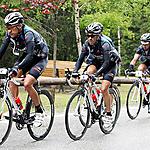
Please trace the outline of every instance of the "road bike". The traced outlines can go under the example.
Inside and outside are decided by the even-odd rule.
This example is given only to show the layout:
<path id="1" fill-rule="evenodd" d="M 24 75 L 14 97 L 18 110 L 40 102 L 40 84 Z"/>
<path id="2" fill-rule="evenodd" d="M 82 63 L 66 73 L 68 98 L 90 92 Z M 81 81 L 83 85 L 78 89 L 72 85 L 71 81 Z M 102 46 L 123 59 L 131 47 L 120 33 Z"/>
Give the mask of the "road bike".
<path id="1" fill-rule="evenodd" d="M 112 102 L 111 107 L 111 111 L 113 119 L 113 120 L 109 128 L 105 128 L 104 125 L 102 118 L 105 112 L 105 105 L 104 103 L 102 94 L 100 89 L 96 83 L 95 79 L 96 78 L 87 74 L 83 74 L 80 76 L 79 74 L 80 81 L 80 85 L 78 90 L 76 90 L 70 98 L 67 104 L 65 114 L 65 122 L 66 130 L 70 138 L 74 140 L 78 140 L 81 139 L 87 130 L 87 128 L 90 128 L 95 122 L 99 122 L 99 124 L 101 131 L 105 134 L 109 134 L 113 129 L 119 116 L 120 110 L 120 100 L 118 91 L 115 90 L 115 88 L 109 88 L 109 92 L 111 99 Z M 72 84 L 70 80 L 70 75 L 67 81 L 71 87 L 73 85 Z"/>
<path id="2" fill-rule="evenodd" d="M 148 105 L 147 104 L 148 108 L 148 113 L 150 113 L 150 100 L 149 102 L 150 96 L 150 90 L 147 89 L 147 87 L 150 87 L 150 79 L 149 81 L 146 77 L 148 76 L 148 72 L 147 71 L 145 72 L 139 71 L 136 71 L 132 72 L 125 72 L 125 74 L 129 76 L 134 75 L 136 78 L 129 90 L 128 95 L 127 93 L 127 98 L 126 103 L 127 113 L 130 119 L 135 119 L 138 115 L 140 111 L 142 104 L 144 104 L 143 101 L 146 101 Z M 145 105 L 142 106 L 145 107 Z"/>
<path id="3" fill-rule="evenodd" d="M 28 94 L 25 106 L 23 110 L 20 110 L 15 101 L 9 89 L 9 82 L 11 79 L 9 75 L 9 70 L 5 68 L 0 68 L 0 79 L 1 83 L 0 88 L 0 145 L 1 145 L 5 142 L 8 137 L 12 127 L 12 122 L 15 122 L 16 127 L 19 131 L 27 127 L 28 131 L 30 135 L 33 139 L 38 141 L 43 139 L 47 136 L 51 129 L 53 123 L 54 117 L 54 102 L 52 96 L 48 90 L 40 88 L 40 84 L 38 80 L 34 87 L 38 93 L 38 94 L 40 98 L 40 103 L 42 107 L 44 116 L 44 119 L 41 126 L 36 127 L 34 126 L 35 114 L 35 108 L 32 102 L 32 99 L 31 99 Z"/>

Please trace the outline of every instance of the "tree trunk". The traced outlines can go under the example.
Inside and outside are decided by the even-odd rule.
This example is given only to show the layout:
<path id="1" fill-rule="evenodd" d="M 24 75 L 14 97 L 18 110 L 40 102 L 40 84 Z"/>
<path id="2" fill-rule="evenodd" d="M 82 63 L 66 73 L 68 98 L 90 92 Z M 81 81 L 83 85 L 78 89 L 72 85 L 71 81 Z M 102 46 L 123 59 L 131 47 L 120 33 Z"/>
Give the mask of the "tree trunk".
<path id="1" fill-rule="evenodd" d="M 76 40 L 78 51 L 78 55 L 80 55 L 82 47 L 81 40 L 80 27 L 79 12 L 80 11 L 79 8 L 78 4 L 78 0 L 74 0 L 74 4 L 75 18 L 75 28 Z"/>
<path id="2" fill-rule="evenodd" d="M 56 66 L 57 52 L 57 35 L 56 31 L 53 35 L 53 40 L 54 44 L 53 47 L 54 45 L 53 58 L 53 76 L 56 77 L 56 68 L 57 70 Z"/>

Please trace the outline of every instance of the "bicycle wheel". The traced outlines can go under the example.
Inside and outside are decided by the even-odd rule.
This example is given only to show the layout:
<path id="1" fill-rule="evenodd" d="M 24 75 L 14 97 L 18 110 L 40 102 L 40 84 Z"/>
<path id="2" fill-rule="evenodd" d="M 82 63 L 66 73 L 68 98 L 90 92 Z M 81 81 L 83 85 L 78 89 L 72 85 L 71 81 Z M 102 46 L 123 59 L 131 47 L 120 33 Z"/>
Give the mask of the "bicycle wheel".
<path id="1" fill-rule="evenodd" d="M 140 88 L 139 87 L 139 82 L 137 82 L 133 83 L 133 84 L 129 90 L 127 97 L 126 105 L 127 109 L 127 113 L 129 117 L 129 118 L 134 119 L 137 117 L 140 111 L 142 100 L 142 93 Z"/>
<path id="2" fill-rule="evenodd" d="M 6 100 L 4 98 L 0 98 L 0 145 L 1 145 L 5 142 L 8 137 L 11 130 L 12 124 L 12 109 L 10 101 L 7 97 Z"/>
<path id="3" fill-rule="evenodd" d="M 44 120 L 41 126 L 37 127 L 34 127 L 34 123 L 33 125 L 27 125 L 28 131 L 31 137 L 36 140 L 38 140 L 36 141 L 40 140 L 44 139 L 47 136 L 51 129 L 53 123 L 54 117 L 54 102 L 52 97 L 50 93 L 46 90 L 41 90 L 40 95 L 39 93 L 40 98 L 40 102 L 43 110 L 44 112 Z M 35 108 L 30 102 L 29 106 L 30 104 L 29 108 L 29 112 L 28 117 L 31 117 L 35 115 Z"/>
<path id="4" fill-rule="evenodd" d="M 110 88 L 109 91 L 110 96 L 112 99 L 111 109 L 111 113 L 113 118 L 111 125 L 109 128 L 105 128 L 104 125 L 102 118 L 102 117 L 105 112 L 105 106 L 103 98 L 100 105 L 100 112 L 101 116 L 99 120 L 99 124 L 101 131 L 105 134 L 109 134 L 113 129 L 116 123 L 118 115 L 118 109 L 119 111 L 118 106 L 118 102 L 115 91 L 114 90 Z"/>
<path id="5" fill-rule="evenodd" d="M 89 109 L 89 105 L 87 101 L 87 99 L 84 95 L 84 92 L 82 90 L 78 90 L 72 95 L 68 102 L 67 107 L 66 105 L 65 118 L 65 124 L 67 132 L 70 138 L 74 140 L 78 140 L 82 138 L 86 131 L 89 123 L 90 113 Z"/>
<path id="6" fill-rule="evenodd" d="M 112 87 L 112 88 L 114 91 L 115 92 L 118 104 L 118 110 L 117 113 L 118 111 L 117 120 L 119 118 L 121 107 L 121 99 L 120 92 L 117 86 L 113 84 Z"/>

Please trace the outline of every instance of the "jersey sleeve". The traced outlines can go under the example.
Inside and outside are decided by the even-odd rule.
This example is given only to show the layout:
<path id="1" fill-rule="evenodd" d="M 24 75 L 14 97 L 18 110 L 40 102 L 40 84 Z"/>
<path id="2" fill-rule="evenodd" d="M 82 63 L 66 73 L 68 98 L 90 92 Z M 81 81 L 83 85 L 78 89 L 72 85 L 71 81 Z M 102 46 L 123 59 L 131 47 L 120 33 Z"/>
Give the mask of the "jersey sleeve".
<path id="1" fill-rule="evenodd" d="M 85 58 L 88 54 L 87 44 L 86 41 L 83 45 L 81 53 L 75 65 L 75 69 L 73 70 L 78 71 L 80 69 L 83 62 Z"/>
<path id="2" fill-rule="evenodd" d="M 140 46 L 136 49 L 136 53 L 142 55 L 143 50 L 142 46 Z"/>
<path id="3" fill-rule="evenodd" d="M 3 40 L 2 44 L 0 48 L 0 60 L 6 51 L 9 45 L 10 41 L 10 37 L 6 34 Z"/>

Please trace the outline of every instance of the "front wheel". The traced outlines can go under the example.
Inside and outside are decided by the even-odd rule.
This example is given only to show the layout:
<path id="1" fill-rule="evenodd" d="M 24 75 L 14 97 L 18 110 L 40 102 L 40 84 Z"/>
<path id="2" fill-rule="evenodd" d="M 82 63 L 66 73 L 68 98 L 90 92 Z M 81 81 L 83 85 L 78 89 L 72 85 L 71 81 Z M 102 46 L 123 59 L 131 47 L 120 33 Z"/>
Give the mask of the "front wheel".
<path id="1" fill-rule="evenodd" d="M 6 101 L 4 98 L 0 98 L 0 145 L 1 145 L 5 142 L 8 137 L 11 130 L 12 124 L 12 109 L 10 101 L 7 97 Z"/>
<path id="2" fill-rule="evenodd" d="M 53 123 L 54 117 L 54 102 L 52 97 L 50 93 L 46 90 L 41 90 L 40 95 L 39 93 L 40 100 L 40 104 L 42 108 L 44 113 L 43 112 L 44 116 L 44 122 L 43 120 L 42 125 L 38 127 L 34 127 L 34 124 L 28 125 L 27 124 L 28 131 L 31 137 L 36 140 L 39 141 L 37 140 L 41 140 L 43 139 L 47 136 L 51 129 Z M 29 105 L 29 111 L 30 109 L 28 116 L 30 117 L 34 116 L 35 112 L 35 107 L 33 107 L 32 103 L 29 103 L 30 107 Z"/>
<path id="3" fill-rule="evenodd" d="M 87 98 L 82 90 L 79 90 L 74 93 L 69 100 L 67 106 L 66 105 L 65 118 L 65 124 L 67 132 L 70 138 L 74 140 L 78 140 L 82 138 L 86 131 L 89 124 L 90 115 L 89 106 L 88 101 L 87 103 Z"/>
<path id="4" fill-rule="evenodd" d="M 119 106 L 118 99 L 114 90 L 115 89 L 111 89 L 110 87 L 109 92 L 111 100 L 111 109 L 112 119 L 111 124 L 110 126 L 106 128 L 104 125 L 103 119 L 102 118 L 104 117 L 105 111 L 105 104 L 103 98 L 100 105 L 100 112 L 101 116 L 99 120 L 99 124 L 101 131 L 105 134 L 109 134 L 113 129 L 116 123 L 118 116 Z"/>
<path id="5" fill-rule="evenodd" d="M 130 89 L 127 96 L 126 106 L 127 108 L 127 113 L 130 119 L 135 119 L 138 115 L 140 111 L 142 100 L 142 94 L 139 82 L 135 82 L 135 84 L 134 82 Z"/>

